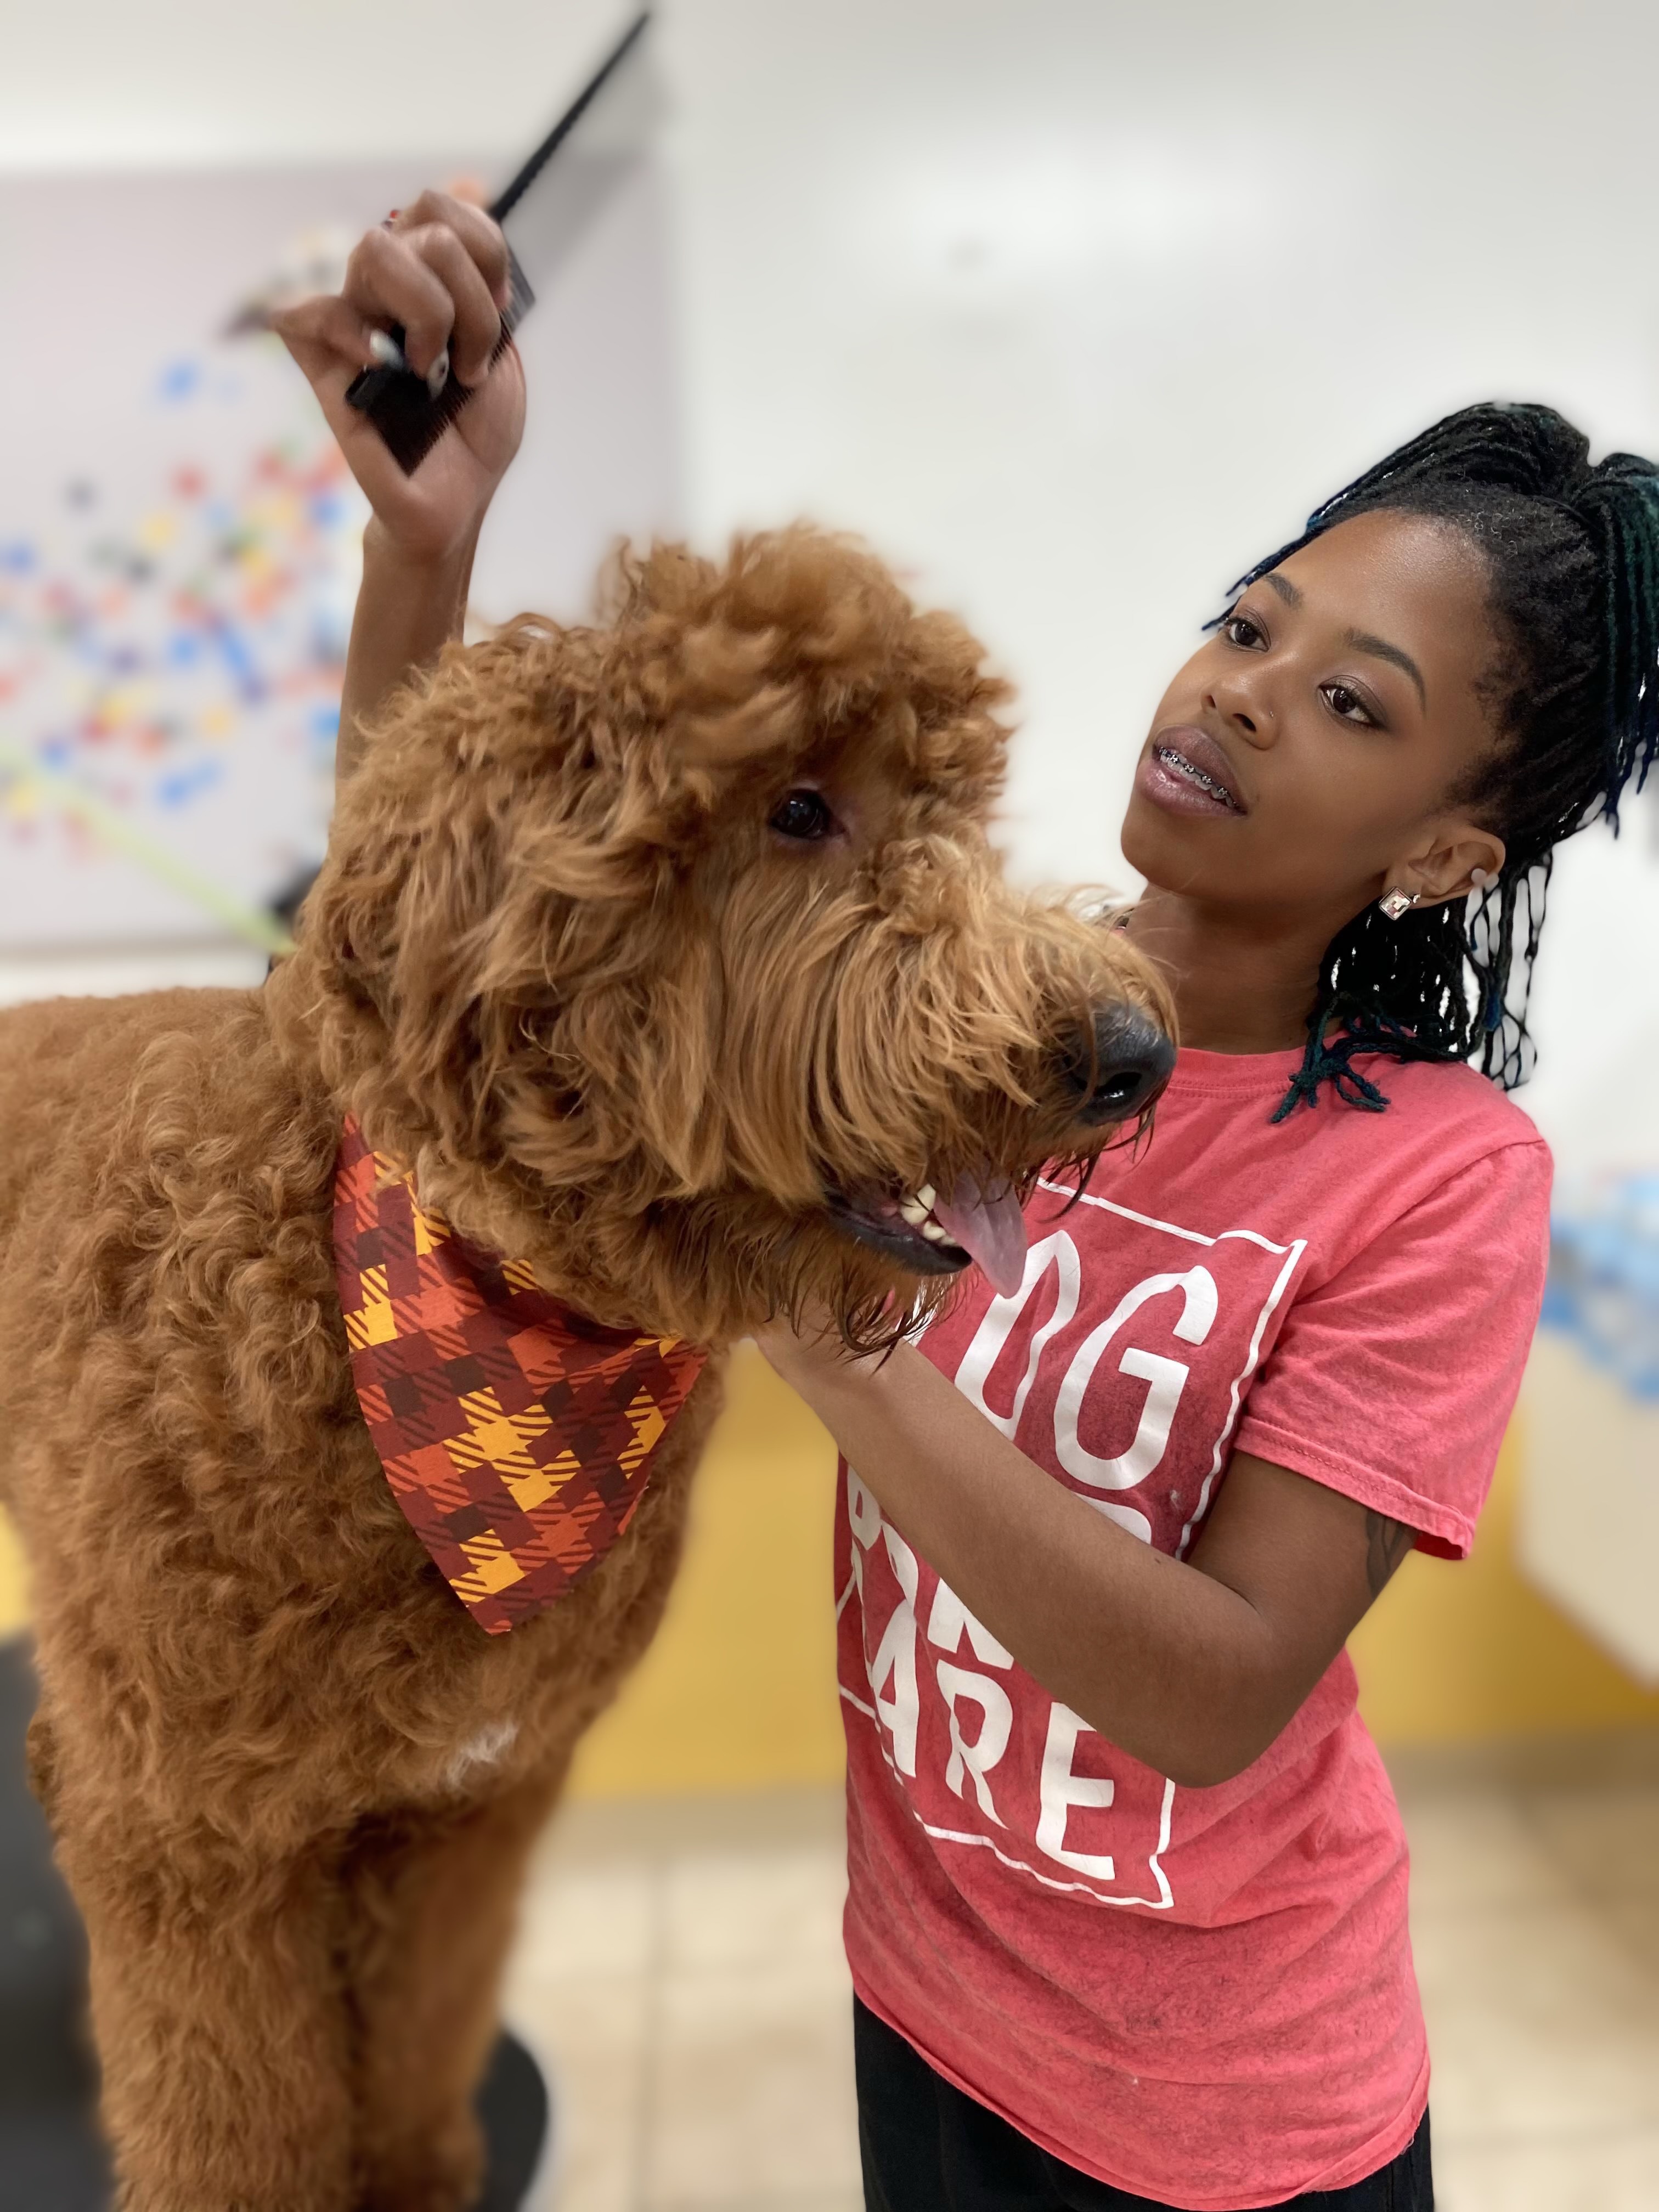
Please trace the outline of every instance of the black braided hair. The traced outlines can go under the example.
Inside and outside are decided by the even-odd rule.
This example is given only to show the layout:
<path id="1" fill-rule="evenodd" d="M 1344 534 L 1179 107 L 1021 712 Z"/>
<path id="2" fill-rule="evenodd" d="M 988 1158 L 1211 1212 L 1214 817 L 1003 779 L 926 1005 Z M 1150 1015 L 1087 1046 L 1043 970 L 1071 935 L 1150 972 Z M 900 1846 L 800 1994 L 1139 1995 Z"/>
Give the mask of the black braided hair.
<path id="1" fill-rule="evenodd" d="M 1335 936 L 1324 953 L 1303 1064 L 1274 1119 L 1316 1099 L 1322 1083 L 1352 1104 L 1378 1111 L 1389 1103 L 1379 1086 L 1352 1064 L 1356 1055 L 1474 1061 L 1508 1090 L 1525 1079 L 1534 1055 L 1526 1016 L 1554 847 L 1600 818 L 1617 830 L 1620 798 L 1631 783 L 1639 790 L 1659 750 L 1659 468 L 1638 456 L 1615 453 L 1592 467 L 1586 438 L 1554 410 L 1538 404 L 1480 404 L 1447 416 L 1319 507 L 1303 533 L 1241 577 L 1231 599 L 1334 525 L 1382 508 L 1443 520 L 1466 533 L 1486 561 L 1496 653 L 1481 685 L 1499 741 L 1456 796 L 1505 840 L 1506 860 L 1496 881 L 1467 900 L 1410 912 L 1393 923 L 1371 905 Z"/>

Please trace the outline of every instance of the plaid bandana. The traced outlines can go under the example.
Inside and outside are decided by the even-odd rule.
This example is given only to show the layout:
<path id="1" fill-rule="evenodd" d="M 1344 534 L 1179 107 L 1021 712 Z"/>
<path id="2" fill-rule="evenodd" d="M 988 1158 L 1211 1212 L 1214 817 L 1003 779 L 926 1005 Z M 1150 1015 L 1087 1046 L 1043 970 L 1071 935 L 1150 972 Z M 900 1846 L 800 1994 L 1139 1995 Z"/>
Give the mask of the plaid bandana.
<path id="1" fill-rule="evenodd" d="M 602 1329 L 582 1321 L 539 1288 L 527 1263 L 505 1261 L 466 1243 L 417 1203 L 411 1177 L 393 1161 L 368 1151 L 355 1117 L 347 1117 L 335 1177 L 334 1240 L 337 1277 L 359 1406 L 399 1507 L 458 1596 L 488 1633 L 501 1633 L 555 1601 L 592 1571 L 625 1529 L 647 1485 L 653 1454 L 706 1364 L 707 1353 L 678 1340 Z"/>

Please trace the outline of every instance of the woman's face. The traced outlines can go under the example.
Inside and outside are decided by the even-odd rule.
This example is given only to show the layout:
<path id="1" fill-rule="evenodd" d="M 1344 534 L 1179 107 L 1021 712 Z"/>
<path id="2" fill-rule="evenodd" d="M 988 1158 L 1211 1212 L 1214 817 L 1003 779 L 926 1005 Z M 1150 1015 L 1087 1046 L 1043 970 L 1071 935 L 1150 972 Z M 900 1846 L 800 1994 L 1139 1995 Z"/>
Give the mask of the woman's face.
<path id="1" fill-rule="evenodd" d="M 1503 847 L 1449 798 L 1495 742 L 1491 720 L 1476 687 L 1494 656 L 1483 561 L 1456 528 L 1420 517 L 1377 511 L 1337 525 L 1250 586 L 1166 690 L 1140 758 L 1122 836 L 1125 856 L 1157 888 L 1290 921 L 1300 914 L 1334 934 L 1374 898 L 1395 885 L 1433 899 L 1465 888 L 1470 866 L 1499 866 Z"/>

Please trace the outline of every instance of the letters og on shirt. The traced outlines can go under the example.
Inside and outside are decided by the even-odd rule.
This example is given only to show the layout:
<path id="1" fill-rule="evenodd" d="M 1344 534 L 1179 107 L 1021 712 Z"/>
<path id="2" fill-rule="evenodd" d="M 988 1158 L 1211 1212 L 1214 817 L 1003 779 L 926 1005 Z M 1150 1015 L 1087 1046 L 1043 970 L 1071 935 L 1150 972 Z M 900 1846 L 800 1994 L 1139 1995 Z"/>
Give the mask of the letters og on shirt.
<path id="1" fill-rule="evenodd" d="M 1306 1240 L 1278 1241 L 1248 1227 L 1208 1233 L 1111 1201 L 1045 1181 L 1028 1211 L 1029 1245 L 1023 1286 L 1013 1297 L 971 1299 L 930 1330 L 923 1349 L 995 1425 L 1103 1516 L 1170 1554 L 1184 1554 L 1201 1522 L 1229 1450 L 1244 1395 L 1303 1260 Z M 855 1471 L 843 1463 L 837 1567 L 842 1698 L 877 1725 L 884 1753 L 935 1845 L 981 1847 L 1049 1889 L 1084 1893 L 1101 1902 L 1168 1910 L 1173 1900 L 1160 1856 L 1168 1845 L 1174 1784 L 1108 1747 L 1072 1710 L 1048 1696 L 885 1519 Z"/>

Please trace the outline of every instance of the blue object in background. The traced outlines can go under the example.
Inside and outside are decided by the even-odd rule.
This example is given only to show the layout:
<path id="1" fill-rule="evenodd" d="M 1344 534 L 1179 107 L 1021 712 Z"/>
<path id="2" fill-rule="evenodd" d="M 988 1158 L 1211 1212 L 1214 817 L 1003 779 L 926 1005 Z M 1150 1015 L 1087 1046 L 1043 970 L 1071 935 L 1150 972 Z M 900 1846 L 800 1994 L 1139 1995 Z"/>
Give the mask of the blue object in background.
<path id="1" fill-rule="evenodd" d="M 1659 1402 L 1659 1171 L 1642 1171 L 1607 1178 L 1558 1203 L 1552 1222 L 1552 1251 L 1540 1324 L 1570 1334 L 1592 1364 L 1613 1376 L 1633 1396 L 1646 1402 Z"/>

